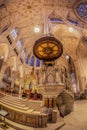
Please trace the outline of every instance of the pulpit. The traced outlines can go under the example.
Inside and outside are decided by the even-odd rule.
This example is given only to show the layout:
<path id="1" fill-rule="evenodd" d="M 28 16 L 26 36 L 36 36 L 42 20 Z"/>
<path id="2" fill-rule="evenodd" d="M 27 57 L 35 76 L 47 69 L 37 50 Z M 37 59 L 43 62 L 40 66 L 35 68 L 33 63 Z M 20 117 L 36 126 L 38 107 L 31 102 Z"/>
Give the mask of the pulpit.
<path id="1" fill-rule="evenodd" d="M 60 94 L 64 87 L 64 84 L 61 83 L 61 78 L 59 72 L 55 70 L 55 60 L 61 56 L 63 52 L 63 47 L 60 41 L 55 38 L 55 37 L 48 35 L 44 37 L 42 37 L 36 41 L 33 47 L 33 52 L 36 57 L 41 60 L 43 60 L 44 64 L 42 68 L 42 72 L 43 78 L 39 81 L 43 81 L 41 82 L 43 83 L 40 82 L 38 83 L 38 89 L 39 93 L 41 93 L 43 97 L 43 101 L 44 107 L 45 107 L 49 110 L 46 111 L 48 115 L 48 121 L 50 121 L 51 119 L 52 122 L 56 122 L 57 119 L 55 118 L 55 121 L 54 121 L 54 117 L 56 117 L 57 114 L 56 112 L 56 115 L 53 113 L 55 113 L 54 110 L 57 109 L 56 104 L 56 99 L 59 94 Z M 56 116 L 51 116 L 53 115 L 51 114 L 55 115 Z M 39 83 L 40 83 L 41 83 L 40 85 Z M 58 71 L 58 68 L 57 69 Z"/>

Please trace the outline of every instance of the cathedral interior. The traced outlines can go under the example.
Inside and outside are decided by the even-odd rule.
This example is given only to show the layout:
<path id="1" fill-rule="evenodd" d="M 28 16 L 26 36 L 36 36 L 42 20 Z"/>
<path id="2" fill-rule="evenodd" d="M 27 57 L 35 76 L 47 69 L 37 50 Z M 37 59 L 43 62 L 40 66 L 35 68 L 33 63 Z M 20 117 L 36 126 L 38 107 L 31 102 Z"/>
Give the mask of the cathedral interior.
<path id="1" fill-rule="evenodd" d="M 87 0 L 0 0 L 0 130 L 6 129 L 11 130 L 43 130 L 55 130 L 59 129 L 63 130 L 87 130 L 87 123 L 84 124 L 81 129 L 78 127 L 75 129 L 75 127 L 72 128 L 66 127 L 70 118 L 71 124 L 74 119 L 73 117 L 74 113 L 80 111 L 74 111 L 81 107 L 81 112 L 78 113 L 86 112 L 82 115 L 86 116 L 87 112 L 85 110 L 87 106 Z M 77 122 L 81 119 L 78 118 Z M 22 124 L 21 128 L 18 127 Z M 80 118 L 82 117 L 78 114 Z M 86 122 L 87 120 L 83 121 Z"/>

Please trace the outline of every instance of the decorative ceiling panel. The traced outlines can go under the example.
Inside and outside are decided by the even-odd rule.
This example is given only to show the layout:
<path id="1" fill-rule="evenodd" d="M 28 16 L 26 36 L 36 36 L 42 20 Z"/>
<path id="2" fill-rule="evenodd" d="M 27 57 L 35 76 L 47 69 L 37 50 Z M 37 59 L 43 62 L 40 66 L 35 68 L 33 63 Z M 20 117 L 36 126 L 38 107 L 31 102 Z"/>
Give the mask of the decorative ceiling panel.
<path id="1" fill-rule="evenodd" d="M 2 9 L 2 7 L 0 7 L 0 31 L 8 25 L 9 31 L 9 33 L 7 28 L 6 32 L 7 30 L 7 33 L 5 36 L 3 32 L 3 39 L 4 37 L 6 38 L 6 35 L 9 34 L 12 29 L 18 26 L 19 32 L 18 38 L 13 42 L 16 43 L 19 39 L 23 39 L 23 47 L 26 48 L 27 48 L 27 54 L 32 52 L 32 48 L 36 40 L 43 36 L 44 36 L 44 27 L 46 23 L 48 27 L 49 33 L 50 33 L 63 43 L 64 52 L 69 52 L 71 55 L 76 54 L 76 48 L 77 48 L 82 34 L 83 36 L 84 32 L 84 26 L 85 28 L 85 34 L 87 35 L 87 25 L 76 16 L 74 12 L 75 4 L 79 1 L 77 0 L 5 0 L 3 1 L 5 5 Z M 59 18 L 56 20 L 64 21 L 55 24 L 50 21 L 50 18 Z M 40 28 L 40 32 L 38 33 L 36 33 L 34 32 L 34 28 L 38 26 Z M 67 28 L 71 27 L 73 28 L 73 32 L 69 32 Z M 49 18 L 47 23 L 46 22 L 46 18 L 48 17 Z M 76 22 L 79 24 L 74 24 L 72 23 Z M 0 40 L 2 41 L 1 37 Z M 81 33 L 83 32 L 83 34 Z"/>

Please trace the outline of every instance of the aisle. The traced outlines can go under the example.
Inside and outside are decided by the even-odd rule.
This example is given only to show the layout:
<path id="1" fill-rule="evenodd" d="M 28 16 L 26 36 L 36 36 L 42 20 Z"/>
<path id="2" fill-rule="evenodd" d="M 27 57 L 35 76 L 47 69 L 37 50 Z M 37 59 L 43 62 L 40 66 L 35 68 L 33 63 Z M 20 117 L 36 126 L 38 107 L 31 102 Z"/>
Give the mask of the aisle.
<path id="1" fill-rule="evenodd" d="M 65 120 L 66 125 L 60 129 L 63 130 L 87 130 L 87 100 L 82 100 L 84 101 L 76 101 L 74 104 L 74 113 L 73 111 L 70 115 L 66 116 L 64 120 Z"/>

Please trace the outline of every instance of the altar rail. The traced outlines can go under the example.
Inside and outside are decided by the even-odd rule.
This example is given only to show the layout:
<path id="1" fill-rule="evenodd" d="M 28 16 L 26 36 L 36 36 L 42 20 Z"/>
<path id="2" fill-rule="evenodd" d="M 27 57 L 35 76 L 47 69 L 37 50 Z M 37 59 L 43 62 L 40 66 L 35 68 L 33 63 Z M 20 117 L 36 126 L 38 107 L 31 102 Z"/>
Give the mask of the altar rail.
<path id="1" fill-rule="evenodd" d="M 45 114 L 39 111 L 38 108 L 36 110 L 35 107 L 32 106 L 32 108 L 28 103 L 27 105 L 29 105 L 30 106 L 26 106 L 26 104 L 27 102 L 27 101 L 22 99 L 21 101 L 18 97 L 14 97 L 10 95 L 4 95 L 4 97 L 0 98 L 0 109 L 3 110 L 7 111 L 9 113 L 7 117 L 9 119 L 15 122 L 19 123 L 33 127 L 46 127 L 47 125 L 47 114 Z M 38 106 L 37 104 L 37 108 L 39 106 L 41 102 L 40 102 Z"/>
<path id="2" fill-rule="evenodd" d="M 27 125 L 33 127 L 42 127 L 42 128 L 47 126 L 47 115 L 43 113 L 37 112 L 39 111 L 32 111 L 28 112 L 30 111 L 24 112 L 20 110 L 17 110 L 13 108 L 11 109 L 10 107 L 6 106 L 4 106 L 4 105 L 0 103 L 0 105 L 1 109 L 2 109 L 8 112 L 9 113 L 7 117 L 9 119 L 15 122 L 20 123 L 24 125 Z"/>

